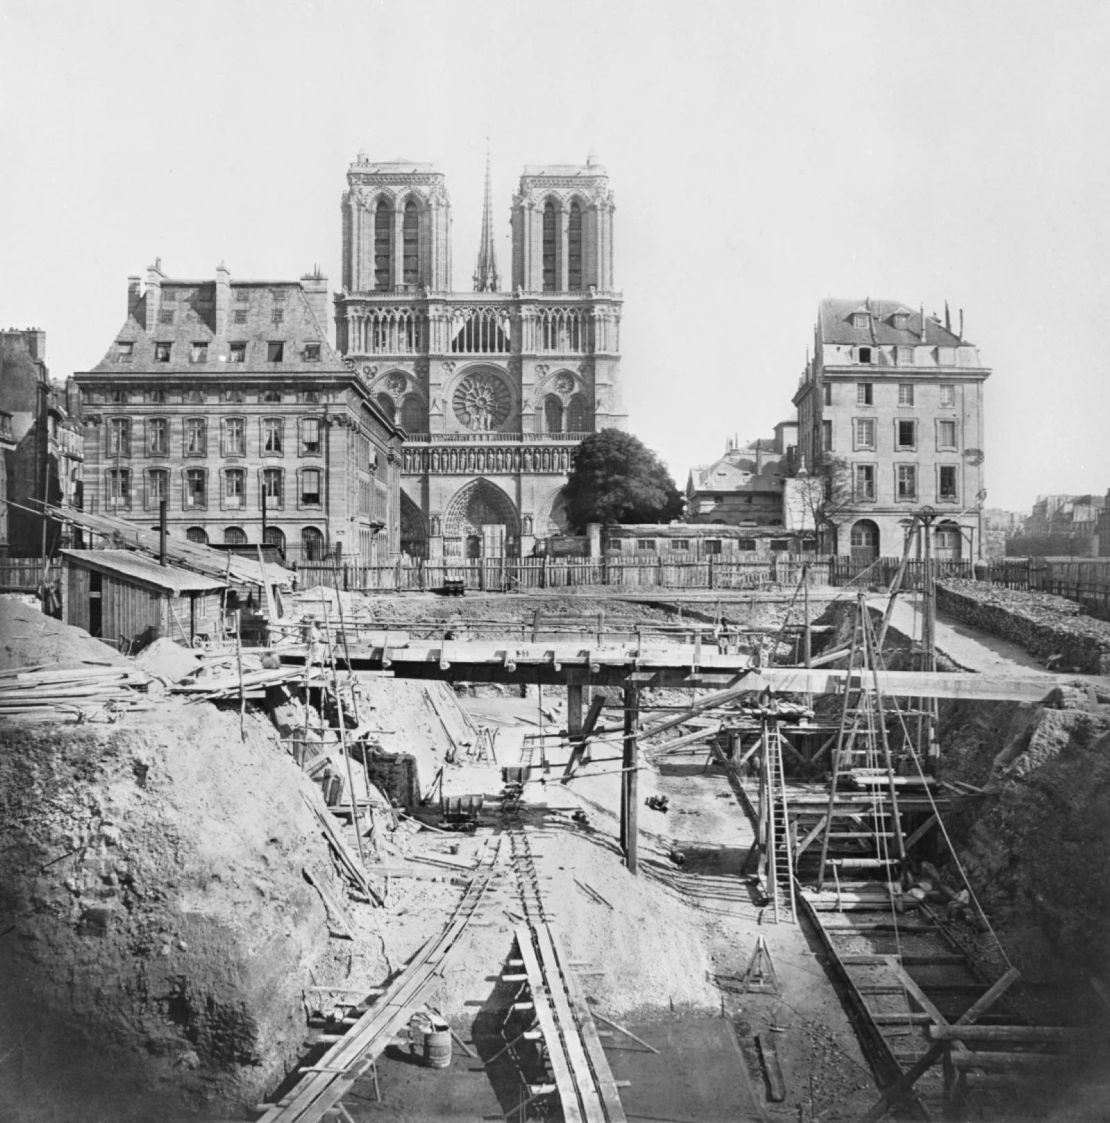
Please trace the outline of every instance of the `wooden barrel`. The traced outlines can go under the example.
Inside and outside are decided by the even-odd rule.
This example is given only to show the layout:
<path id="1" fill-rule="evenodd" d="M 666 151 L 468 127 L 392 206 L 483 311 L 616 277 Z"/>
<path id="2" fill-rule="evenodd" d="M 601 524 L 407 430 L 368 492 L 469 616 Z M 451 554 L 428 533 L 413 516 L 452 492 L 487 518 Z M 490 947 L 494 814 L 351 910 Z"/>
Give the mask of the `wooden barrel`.
<path id="1" fill-rule="evenodd" d="M 425 1033 L 423 1049 L 424 1062 L 428 1067 L 437 1068 L 446 1068 L 450 1066 L 452 1058 L 452 1040 L 449 1027 L 445 1023 L 434 1022 L 431 1030 Z"/>

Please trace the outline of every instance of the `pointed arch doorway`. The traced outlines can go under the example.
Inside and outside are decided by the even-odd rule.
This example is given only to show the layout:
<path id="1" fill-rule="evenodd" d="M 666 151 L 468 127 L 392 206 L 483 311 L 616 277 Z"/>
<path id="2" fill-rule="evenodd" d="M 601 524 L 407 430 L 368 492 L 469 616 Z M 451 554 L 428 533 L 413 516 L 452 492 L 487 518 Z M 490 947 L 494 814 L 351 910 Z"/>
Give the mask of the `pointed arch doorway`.
<path id="1" fill-rule="evenodd" d="M 515 556 L 519 544 L 520 526 L 519 517 L 513 502 L 499 487 L 484 479 L 478 479 L 467 484 L 456 493 L 445 514 L 443 526 L 445 555 L 472 559 Z"/>

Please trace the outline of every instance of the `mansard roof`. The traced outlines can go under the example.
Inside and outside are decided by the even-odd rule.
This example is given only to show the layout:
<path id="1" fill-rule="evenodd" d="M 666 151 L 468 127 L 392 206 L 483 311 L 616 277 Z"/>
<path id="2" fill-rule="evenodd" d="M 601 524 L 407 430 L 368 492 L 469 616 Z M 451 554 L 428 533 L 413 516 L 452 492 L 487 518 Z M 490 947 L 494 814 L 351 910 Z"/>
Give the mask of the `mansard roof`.
<path id="1" fill-rule="evenodd" d="M 862 344 L 919 346 L 924 345 L 957 346 L 966 342 L 936 319 L 926 317 L 924 321 L 924 339 L 922 335 L 922 312 L 912 311 L 901 301 L 874 299 L 825 299 L 820 305 L 818 323 L 819 336 L 823 343 L 857 345 Z M 858 313 L 868 313 L 871 322 L 861 327 L 855 327 L 853 316 Z M 904 327 L 896 327 L 895 315 L 905 316 Z"/>
<path id="2" fill-rule="evenodd" d="M 96 372 L 208 375 L 232 372 L 237 376 L 253 373 L 291 373 L 310 370 L 314 375 L 349 373 L 341 357 L 328 341 L 325 326 L 320 323 L 300 281 L 243 280 L 230 282 L 226 306 L 217 316 L 217 281 L 165 278 L 158 285 L 149 284 L 103 358 L 91 369 Z M 281 342 L 285 345 L 282 365 L 267 360 L 268 344 Z M 247 343 L 243 360 L 231 366 L 229 359 L 232 343 Z M 208 344 L 208 354 L 204 363 L 192 361 L 192 347 L 198 343 Z M 170 360 L 155 362 L 156 344 L 170 343 Z M 320 359 L 303 363 L 306 344 L 318 345 Z M 147 303 L 155 300 L 151 329 L 146 329 Z M 131 356 L 122 358 L 120 343 L 131 343 Z M 281 323 L 274 323 L 276 311 L 281 311 Z"/>

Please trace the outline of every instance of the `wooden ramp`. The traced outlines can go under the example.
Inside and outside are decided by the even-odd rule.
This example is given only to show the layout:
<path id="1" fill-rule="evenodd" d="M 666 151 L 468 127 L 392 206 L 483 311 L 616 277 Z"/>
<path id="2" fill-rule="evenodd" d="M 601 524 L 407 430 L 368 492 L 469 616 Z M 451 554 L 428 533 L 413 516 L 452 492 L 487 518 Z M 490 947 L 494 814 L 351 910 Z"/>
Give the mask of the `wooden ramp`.
<path id="1" fill-rule="evenodd" d="M 554 933 L 547 923 L 517 926 L 515 935 L 535 1009 L 537 1023 L 542 1035 L 566 1123 L 626 1123 L 626 1116 L 593 1019 L 580 986 Z"/>

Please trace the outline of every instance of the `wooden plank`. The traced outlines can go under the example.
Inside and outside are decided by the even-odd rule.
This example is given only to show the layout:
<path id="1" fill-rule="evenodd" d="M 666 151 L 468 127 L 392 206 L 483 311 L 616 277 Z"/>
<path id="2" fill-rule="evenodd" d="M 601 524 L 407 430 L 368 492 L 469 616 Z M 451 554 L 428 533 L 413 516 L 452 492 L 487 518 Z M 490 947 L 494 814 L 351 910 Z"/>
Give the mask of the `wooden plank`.
<path id="1" fill-rule="evenodd" d="M 931 1025 L 928 1031 L 929 1037 L 934 1040 L 952 1041 L 957 1040 L 967 1044 L 984 1044 L 1000 1041 L 1033 1043 L 1082 1041 L 1090 1037 L 1090 1031 L 1073 1027 L 1009 1025 L 974 1026 L 960 1025 Z"/>
<path id="2" fill-rule="evenodd" d="M 769 1099 L 773 1102 L 782 1102 L 786 1097 L 786 1085 L 784 1076 L 774 1040 L 769 1034 L 760 1034 L 756 1036 L 756 1041 L 767 1078 L 768 1084 Z"/>
<path id="3" fill-rule="evenodd" d="M 571 968 L 564 949 L 553 930 L 548 926 L 548 932 L 557 962 L 565 982 L 572 1009 L 580 1027 L 590 1065 L 610 1123 L 626 1123 L 627 1118 L 592 1014 L 583 991 Z"/>
<path id="4" fill-rule="evenodd" d="M 575 1081 L 571 1071 L 563 1039 L 559 1032 L 544 978 L 533 942 L 531 929 L 526 925 L 520 925 L 513 931 L 531 981 L 530 985 L 537 1018 L 547 1046 L 548 1058 L 554 1075 L 560 1098 L 564 1119 L 569 1123 L 594 1123 L 591 1119 L 584 1120 L 579 1105 Z"/>
<path id="5" fill-rule="evenodd" d="M 604 1119 L 601 1101 L 586 1054 L 580 1026 L 571 1009 L 561 969 L 552 944 L 550 932 L 546 925 L 540 925 L 534 931 L 539 956 L 562 1035 L 567 1055 L 575 1080 L 585 1119 L 590 1123 L 595 1119 Z"/>
<path id="6" fill-rule="evenodd" d="M 1070 1062 L 1074 1058 L 1051 1054 L 1041 1054 L 1029 1052 L 1004 1052 L 966 1051 L 960 1054 L 952 1054 L 951 1063 L 958 1070 L 976 1069 L 991 1072 L 1011 1072 L 1029 1070 L 1031 1074 L 1045 1070 L 1056 1070 Z"/>

